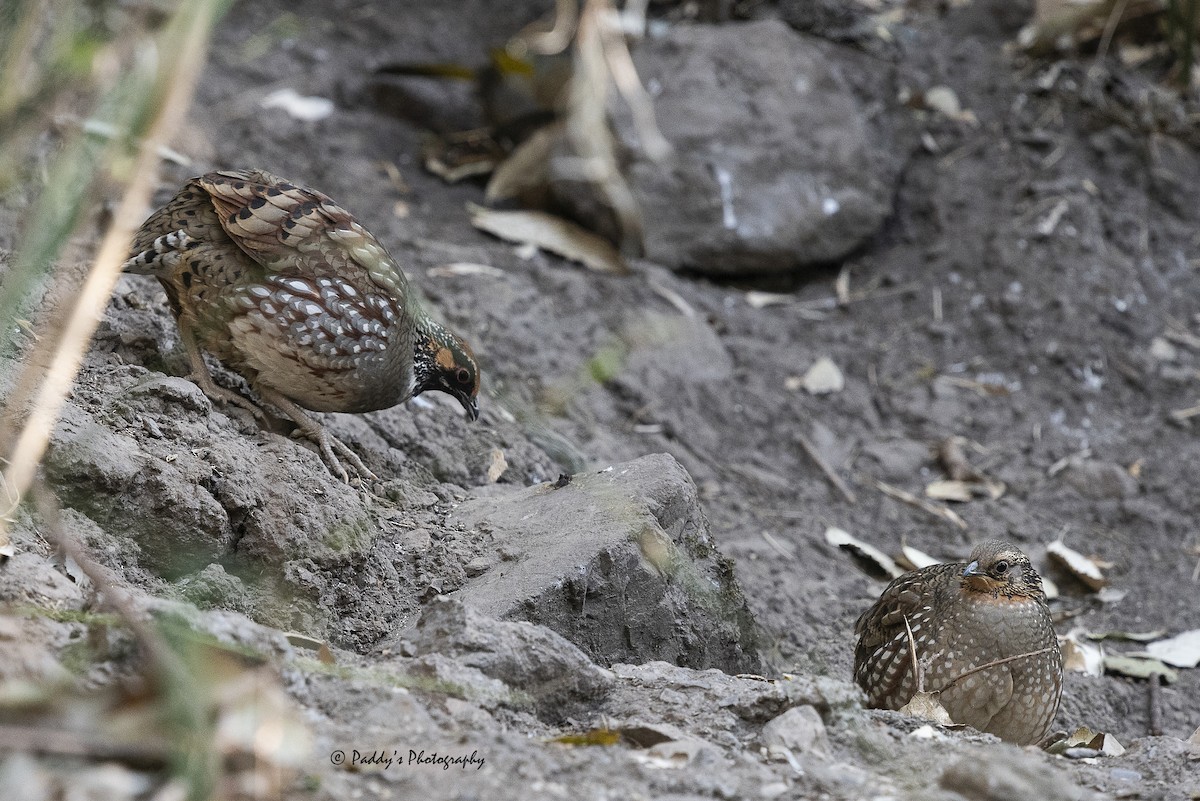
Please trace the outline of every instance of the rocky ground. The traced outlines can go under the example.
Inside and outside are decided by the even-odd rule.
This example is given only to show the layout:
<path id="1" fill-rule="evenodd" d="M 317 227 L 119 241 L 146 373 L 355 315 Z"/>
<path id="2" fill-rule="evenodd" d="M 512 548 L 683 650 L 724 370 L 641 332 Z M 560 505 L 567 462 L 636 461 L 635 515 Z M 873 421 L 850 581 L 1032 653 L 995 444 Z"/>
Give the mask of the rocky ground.
<path id="1" fill-rule="evenodd" d="M 831 525 L 893 553 L 905 542 L 941 559 L 961 559 L 976 540 L 998 535 L 1020 543 L 1061 590 L 1053 605 L 1062 633 L 1194 629 L 1200 619 L 1196 478 L 1200 445 L 1185 415 L 1200 393 L 1196 107 L 1161 88 L 1158 76 L 1087 57 L 1030 60 L 1011 46 L 1031 7 L 1006 0 L 917 5 L 881 24 L 854 4 L 762 3 L 751 22 L 697 23 L 667 17 L 634 52 L 676 159 L 658 168 L 631 146 L 628 173 L 646 212 L 646 252 L 627 275 L 602 275 L 544 253 L 524 254 L 472 228 L 466 204 L 483 200 L 479 184 L 448 185 L 420 168 L 424 127 L 474 123 L 470 93 L 429 83 L 445 123 L 371 69 L 387 60 L 475 62 L 552 3 L 238 3 L 222 22 L 179 150 L 193 165 L 164 165 L 159 201 L 208 168 L 260 167 L 321 189 L 349 209 L 392 250 L 435 309 L 473 344 L 485 372 L 480 422 L 467 424 L 453 401 L 427 395 L 394 410 L 326 420 L 383 480 L 365 491 L 333 479 L 310 444 L 260 429 L 247 413 L 214 405 L 190 382 L 165 300 L 152 279 L 122 278 L 50 447 L 44 473 L 63 504 L 63 521 L 145 606 L 265 659 L 310 740 L 285 786 L 289 798 L 1200 798 L 1200 752 L 1186 741 L 1200 724 L 1200 676 L 1186 669 L 1160 692 L 1161 736 L 1151 736 L 1146 681 L 1070 672 L 1056 729 L 1107 731 L 1127 749 L 1122 755 L 1074 760 L 861 707 L 850 677 L 854 620 L 884 586 L 824 539 Z M 132 649 L 119 631 L 96 646 L 93 594 L 44 542 L 38 515 L 21 511 L 14 536 L 18 552 L 1 570 L 3 677 L 43 679 L 73 671 L 85 688 L 103 688 L 127 670 Z M 881 492 L 879 481 L 916 495 L 942 473 L 933 451 L 949 436 L 967 437 L 969 459 L 1006 492 L 953 506 L 963 527 Z M 1054 539 L 1107 562 L 1111 591 L 1101 597 L 1045 559 Z M 0 766 L 7 786 L 52 786 L 81 775 L 68 761 L 31 761 L 16 749 Z M 281 87 L 334 100 L 331 116 L 309 123 L 259 103 Z M 800 378 L 822 356 L 841 368 L 844 389 L 809 394 Z M 926 90 L 949 86 L 968 115 L 939 112 Z M 462 764 L 410 764 L 410 751 L 464 758 Z M 438 270 L 448 262 L 489 265 L 482 273 Z M 150 786 L 128 779 L 126 797 L 144 797 Z M 387 178 L 383 162 L 397 166 L 405 191 Z M 835 488 L 809 450 L 846 484 Z"/>

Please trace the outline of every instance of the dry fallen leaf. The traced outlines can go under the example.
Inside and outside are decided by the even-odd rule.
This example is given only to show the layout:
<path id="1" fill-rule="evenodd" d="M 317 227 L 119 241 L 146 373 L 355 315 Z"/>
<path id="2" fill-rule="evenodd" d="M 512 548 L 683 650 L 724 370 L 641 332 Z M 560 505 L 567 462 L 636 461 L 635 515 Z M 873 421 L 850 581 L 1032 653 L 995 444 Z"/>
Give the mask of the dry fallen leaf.
<path id="1" fill-rule="evenodd" d="M 940 561 L 929 555 L 907 544 L 903 544 L 901 550 L 901 558 L 896 561 L 902 563 L 911 570 L 915 570 L 940 563 Z"/>
<path id="2" fill-rule="evenodd" d="M 1073 575 L 1093 590 L 1099 590 L 1108 583 L 1095 561 L 1066 546 L 1060 541 L 1056 541 L 1047 545 L 1047 553 L 1066 568 Z"/>
<path id="3" fill-rule="evenodd" d="M 1146 647 L 1146 651 L 1152 656 L 1174 667 L 1187 668 L 1194 668 L 1200 665 L 1200 628 L 1181 633 L 1170 638 L 1149 643 Z"/>
<path id="4" fill-rule="evenodd" d="M 506 274 L 501 270 L 490 265 L 462 262 L 457 262 L 438 266 L 429 270 L 428 275 L 436 277 L 475 276 L 482 276 L 494 278 L 503 278 Z"/>
<path id="5" fill-rule="evenodd" d="M 1055 752 L 1060 753 L 1069 748 L 1088 748 L 1107 756 L 1118 756 L 1124 753 L 1125 749 L 1113 735 L 1103 732 L 1095 732 L 1086 726 L 1080 726 L 1070 735 L 1058 743 Z"/>
<path id="6" fill-rule="evenodd" d="M 909 702 L 899 709 L 901 713 L 931 721 L 939 725 L 952 725 L 953 721 L 947 711 L 934 694 L 926 692 L 916 692 L 912 697 Z"/>
<path id="7" fill-rule="evenodd" d="M 260 104 L 263 109 L 281 108 L 290 116 L 300 121 L 311 122 L 318 121 L 331 115 L 334 109 L 334 103 L 330 99 L 313 96 L 301 96 L 293 88 L 281 88 L 269 94 L 261 100 Z"/>
<path id="8" fill-rule="evenodd" d="M 487 479 L 488 483 L 496 483 L 507 469 L 508 465 L 502 450 L 498 449 L 493 449 L 491 453 L 491 460 L 487 472 Z"/>
<path id="9" fill-rule="evenodd" d="M 926 496 L 937 500 L 961 502 L 968 502 L 978 497 L 985 497 L 991 500 L 996 500 L 1003 496 L 1007 487 L 1001 482 L 989 480 L 979 481 L 957 480 L 938 480 L 928 483 L 925 492 Z"/>
<path id="10" fill-rule="evenodd" d="M 811 394 L 818 395 L 839 392 L 844 389 L 845 380 L 841 371 L 831 359 L 823 356 L 818 359 L 806 372 L 802 380 L 802 387 Z"/>
<path id="11" fill-rule="evenodd" d="M 844 530 L 830 526 L 825 533 L 825 538 L 828 543 L 850 553 L 865 571 L 873 575 L 884 574 L 890 579 L 903 575 L 905 571 L 897 565 L 893 559 L 875 547 L 856 538 Z"/>
<path id="12" fill-rule="evenodd" d="M 1070 671 L 1083 673 L 1088 676 L 1098 677 L 1104 673 L 1104 651 L 1101 646 L 1085 641 L 1086 633 L 1079 629 L 1074 629 L 1062 640 L 1062 649 L 1064 668 Z"/>
<path id="13" fill-rule="evenodd" d="M 775 293 L 756 290 L 751 290 L 746 293 L 745 298 L 747 304 L 756 309 L 760 309 L 772 305 L 780 305 L 795 302 L 795 298 L 792 294 Z"/>
<path id="14" fill-rule="evenodd" d="M 1174 683 L 1178 678 L 1178 673 L 1158 659 L 1126 654 L 1127 655 L 1106 655 L 1104 659 L 1104 667 L 1107 672 L 1116 673 L 1136 678 L 1146 678 L 1155 673 L 1161 675 L 1166 683 Z"/>
<path id="15" fill-rule="evenodd" d="M 1119 756 L 1124 753 L 1126 749 L 1122 745 L 1114 736 L 1108 733 L 1099 733 L 1093 739 L 1089 741 L 1086 747 L 1092 748 L 1099 751 L 1107 756 Z"/>
<path id="16" fill-rule="evenodd" d="M 507 241 L 537 247 L 578 262 L 595 271 L 614 274 L 627 274 L 629 269 L 623 257 L 610 242 L 570 221 L 543 212 L 533 211 L 497 211 L 473 204 L 468 204 L 472 225 Z"/>
<path id="17" fill-rule="evenodd" d="M 1087 638 L 1094 641 L 1113 640 L 1148 643 L 1166 637 L 1167 632 L 1164 630 L 1156 630 L 1148 632 L 1127 632 L 1121 631 L 1089 632 L 1085 634 Z"/>

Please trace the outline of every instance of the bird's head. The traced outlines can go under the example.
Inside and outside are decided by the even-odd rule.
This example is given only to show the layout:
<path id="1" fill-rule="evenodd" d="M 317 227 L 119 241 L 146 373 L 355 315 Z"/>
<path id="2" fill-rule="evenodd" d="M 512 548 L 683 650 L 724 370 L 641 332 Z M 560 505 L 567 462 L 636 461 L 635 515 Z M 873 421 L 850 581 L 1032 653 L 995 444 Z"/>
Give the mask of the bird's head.
<path id="1" fill-rule="evenodd" d="M 437 323 L 430 323 L 418 336 L 414 351 L 414 395 L 433 390 L 446 392 L 456 398 L 463 407 L 469 420 L 474 421 L 479 415 L 477 400 L 480 384 L 480 372 L 470 347 L 464 340 Z"/>
<path id="2" fill-rule="evenodd" d="M 1042 598 L 1044 594 L 1040 577 L 1025 554 L 1014 545 L 1000 540 L 988 540 L 975 547 L 962 574 L 962 587 L 968 591 L 982 593 L 996 597 L 1019 598 Z"/>

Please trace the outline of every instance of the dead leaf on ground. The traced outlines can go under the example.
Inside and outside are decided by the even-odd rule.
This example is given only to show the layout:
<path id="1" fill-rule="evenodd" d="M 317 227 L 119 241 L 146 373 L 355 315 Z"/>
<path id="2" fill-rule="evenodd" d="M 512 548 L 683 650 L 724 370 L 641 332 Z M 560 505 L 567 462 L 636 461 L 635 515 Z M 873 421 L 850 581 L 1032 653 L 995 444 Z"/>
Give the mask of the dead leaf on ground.
<path id="1" fill-rule="evenodd" d="M 950 725 L 954 723 L 948 712 L 940 702 L 935 694 L 926 692 L 918 692 L 902 707 L 897 711 L 911 716 L 931 721 L 939 725 Z"/>
<path id="2" fill-rule="evenodd" d="M 334 102 L 326 98 L 315 96 L 302 96 L 293 88 L 281 88 L 265 96 L 260 102 L 260 106 L 265 109 L 279 108 L 293 118 L 305 122 L 313 122 L 321 120 L 331 115 L 334 110 Z"/>
<path id="3" fill-rule="evenodd" d="M 760 309 L 768 306 L 788 304 L 795 301 L 795 297 L 791 294 L 777 293 L 756 290 L 746 291 L 745 298 L 747 304 L 756 309 Z"/>
<path id="4" fill-rule="evenodd" d="M 986 498 L 990 500 L 996 500 L 1003 496 L 1007 487 L 1001 482 L 988 480 L 984 481 L 970 481 L 949 479 L 930 482 L 926 487 L 925 492 L 926 496 L 936 500 L 959 502 L 968 502 L 978 498 Z"/>
<path id="5" fill-rule="evenodd" d="M 544 212 L 532 211 L 497 211 L 473 204 L 468 204 L 472 225 L 509 242 L 531 245 L 546 250 L 600 272 L 614 274 L 626 274 L 630 271 L 623 257 L 610 242 L 565 219 Z"/>
<path id="6" fill-rule="evenodd" d="M 551 739 L 550 742 L 564 745 L 580 747 L 591 746 L 612 746 L 618 744 L 621 739 L 621 731 L 605 728 L 597 728 L 582 733 L 562 735 Z"/>
<path id="7" fill-rule="evenodd" d="M 896 561 L 910 570 L 915 570 L 941 563 L 939 560 L 913 547 L 906 544 L 902 544 L 901 553 L 899 557 Z"/>
<path id="8" fill-rule="evenodd" d="M 1017 41 L 1020 46 L 1035 54 L 1044 54 L 1098 40 L 1110 41 L 1114 33 L 1121 31 L 1122 27 L 1142 18 L 1163 13 L 1165 4 L 1157 0 L 1037 0 L 1032 22 L 1018 33 Z"/>
<path id="9" fill-rule="evenodd" d="M 1102 646 L 1086 641 L 1087 634 L 1080 629 L 1074 629 L 1061 641 L 1064 669 L 1075 672 L 1080 672 L 1088 676 L 1097 677 L 1103 675 L 1105 654 Z"/>
<path id="10" fill-rule="evenodd" d="M 1046 545 L 1047 553 L 1092 590 L 1098 590 L 1104 587 L 1107 583 L 1097 562 L 1070 548 L 1060 541 L 1056 541 Z"/>
<path id="11" fill-rule="evenodd" d="M 949 479 L 930 482 L 925 491 L 927 497 L 945 501 L 966 502 L 982 497 L 997 501 L 1006 491 L 1006 484 L 989 478 L 971 464 L 965 455 L 965 448 L 970 442 L 967 438 L 960 436 L 952 436 L 944 439 L 938 444 L 937 453 L 938 458 Z"/>
<path id="12" fill-rule="evenodd" d="M 499 449 L 493 449 L 491 453 L 490 462 L 486 475 L 488 483 L 496 483 L 507 469 L 508 465 L 503 451 Z"/>
<path id="13" fill-rule="evenodd" d="M 1167 664 L 1182 668 L 1194 668 L 1200 665 L 1200 629 L 1192 629 L 1169 638 L 1149 643 L 1146 648 L 1147 653 Z"/>
<path id="14" fill-rule="evenodd" d="M 1162 676 L 1165 683 L 1174 683 L 1178 678 L 1178 673 L 1159 659 L 1134 655 L 1125 654 L 1121 655 L 1106 655 L 1104 659 L 1105 672 L 1116 673 L 1136 678 L 1147 678 L 1156 673 Z"/>
<path id="15" fill-rule="evenodd" d="M 883 575 L 890 579 L 903 575 L 905 571 L 889 556 L 877 548 L 856 538 L 844 530 L 834 527 L 828 527 L 825 533 L 826 542 L 848 552 L 868 575 L 878 576 Z"/>
<path id="16" fill-rule="evenodd" d="M 498 268 L 489 265 L 464 262 L 457 262 L 434 267 L 428 271 L 428 275 L 435 277 L 453 277 L 462 276 L 467 277 L 480 276 L 492 278 L 503 278 L 506 274 Z"/>
<path id="17" fill-rule="evenodd" d="M 1125 749 L 1113 735 L 1103 732 L 1096 732 L 1085 726 L 1079 726 L 1071 735 L 1055 743 L 1049 752 L 1060 754 L 1070 748 L 1088 748 L 1107 756 L 1118 756 L 1124 753 Z"/>
<path id="18" fill-rule="evenodd" d="M 503 157 L 503 149 L 484 131 L 475 130 L 441 135 L 432 135 L 424 142 L 422 155 L 424 167 L 431 173 L 441 178 L 448 183 L 456 183 L 468 178 L 491 174 Z"/>
<path id="19" fill-rule="evenodd" d="M 1090 640 L 1096 641 L 1113 640 L 1118 640 L 1147 643 L 1164 638 L 1167 634 L 1166 630 L 1156 630 L 1148 632 L 1130 632 L 1118 631 L 1096 632 L 1088 632 L 1085 636 Z"/>

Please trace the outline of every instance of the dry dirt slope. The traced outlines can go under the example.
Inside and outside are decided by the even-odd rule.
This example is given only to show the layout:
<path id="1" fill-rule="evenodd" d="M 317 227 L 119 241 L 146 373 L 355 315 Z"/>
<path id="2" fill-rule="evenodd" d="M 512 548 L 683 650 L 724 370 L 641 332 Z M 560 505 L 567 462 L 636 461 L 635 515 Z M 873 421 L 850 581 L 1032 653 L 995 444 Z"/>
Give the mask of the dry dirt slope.
<path id="1" fill-rule="evenodd" d="M 851 107 L 829 105 L 868 147 L 888 213 L 875 233 L 842 262 L 860 298 L 841 309 L 826 304 L 835 270 L 808 268 L 796 280 L 675 273 L 646 260 L 627 278 L 597 276 L 543 254 L 527 260 L 471 229 L 463 203 L 480 198 L 478 186 L 447 187 L 419 169 L 421 132 L 368 82 L 368 68 L 387 58 L 472 61 L 540 6 L 475 3 L 452 14 L 439 4 L 240 3 L 222 25 L 182 147 L 196 167 L 167 169 L 166 188 L 209 166 L 259 166 L 319 187 L 351 208 L 399 257 L 436 307 L 477 345 L 490 385 L 483 424 L 468 428 L 447 406 L 425 404 L 331 423 L 389 481 L 374 502 L 329 480 L 310 450 L 210 408 L 180 376 L 169 317 L 153 283 L 129 278 L 119 289 L 47 466 L 81 532 L 135 586 L 329 639 L 355 667 L 388 668 L 398 653 L 434 677 L 470 688 L 464 699 L 393 692 L 363 678 L 341 681 L 286 665 L 292 696 L 311 712 L 320 752 L 370 742 L 480 748 L 493 760 L 478 776 L 461 775 L 462 792 L 497 798 L 518 791 L 506 777 L 523 777 L 540 798 L 602 791 L 695 797 L 907 795 L 1080 797 L 1091 790 L 1183 798 L 1195 790 L 1186 747 L 1176 739 L 1143 740 L 1123 758 L 1084 768 L 964 739 L 949 747 L 904 736 L 905 725 L 853 711 L 846 700 L 854 618 L 881 588 L 823 542 L 829 524 L 893 550 L 903 539 L 939 557 L 959 557 L 982 536 L 1008 536 L 1032 549 L 1056 537 L 1108 560 L 1121 600 L 1104 605 L 1062 576 L 1059 610 L 1090 631 L 1195 628 L 1200 612 L 1194 580 L 1197 438 L 1167 413 L 1196 403 L 1198 354 L 1186 344 L 1152 350 L 1155 336 L 1196 330 L 1196 205 L 1190 201 L 1200 165 L 1191 135 L 1148 116 L 1149 86 L 1141 76 L 1024 61 L 1005 55 L 1023 6 L 992 1 L 907 16 L 886 45 L 867 36 L 831 43 L 789 4 L 761 9 L 808 24 L 817 36 L 770 34 L 823 67 Z M 494 623 L 450 616 L 445 635 L 412 635 L 418 612 L 530 555 L 495 532 L 449 516 L 471 494 L 474 509 L 555 477 L 670 452 L 693 478 L 712 544 L 735 561 L 711 563 L 718 582 L 736 578 L 756 622 L 765 673 L 796 672 L 801 689 L 767 689 L 659 666 L 627 668 L 554 697 L 553 707 L 494 701 L 495 682 L 530 693 L 555 677 L 464 661 L 462 640 L 517 637 Z M 1004 498 L 959 506 L 966 532 L 882 495 L 876 478 L 915 493 L 940 472 L 928 449 L 948 435 L 964 435 L 987 448 L 975 463 L 1008 486 Z M 1111 731 L 1127 745 L 1148 731 L 1145 683 L 1071 675 L 1058 725 Z M 637 750 L 549 748 L 514 737 L 594 724 L 600 712 L 619 722 L 674 726 L 690 772 L 666 771 Z M 338 772 L 320 758 L 305 766 L 321 797 L 353 792 L 399 797 L 439 788 L 436 773 Z M 1197 677 L 1187 672 L 1162 693 L 1164 734 L 1185 739 L 1200 723 Z M 264 94 L 283 86 L 335 99 L 335 114 L 315 124 L 258 108 Z M 974 126 L 910 108 L 896 98 L 938 84 L 949 85 L 979 121 Z M 820 355 L 832 357 L 848 378 L 844 392 L 815 398 L 788 386 Z M 739 105 L 713 101 L 708 132 L 714 160 L 735 146 L 721 138 L 749 113 Z M 826 743 L 802 720 L 778 724 L 791 739 L 771 741 L 763 723 L 805 705 L 821 714 Z M 852 486 L 853 504 L 830 486 L 799 443 L 803 434 Z M 592 358 L 616 348 L 628 356 L 605 384 L 580 379 Z M 504 277 L 440 277 L 429 268 L 451 261 L 498 266 Z M 761 39 L 732 23 L 720 27 L 721 53 L 747 51 Z M 748 287 L 790 290 L 789 302 L 759 309 L 746 302 Z M 601 663 L 650 651 L 606 652 L 602 637 L 574 641 Z M 399 198 L 377 166 L 382 159 L 397 163 L 412 191 Z M 497 487 L 481 486 L 494 449 L 504 450 L 509 466 Z M 569 676 L 585 672 L 564 642 L 548 644 Z M 973 786 L 967 765 L 982 765 L 1002 790 Z M 637 55 L 644 72 L 659 66 L 653 41 Z M 710 69 L 736 83 L 736 55 Z M 570 611 L 538 621 L 570 633 Z M 771 743 L 791 748 L 794 762 L 759 752 Z M 749 140 L 737 142 L 739 156 L 760 167 Z M 663 297 L 672 292 L 696 312 L 689 318 Z M 27 568 L 52 585 L 45 561 Z M 203 625 L 225 632 L 222 611 Z M 260 647 L 267 633 L 240 634 Z M 740 598 L 723 609 L 739 620 Z M 85 599 L 63 588 L 69 606 Z"/>

